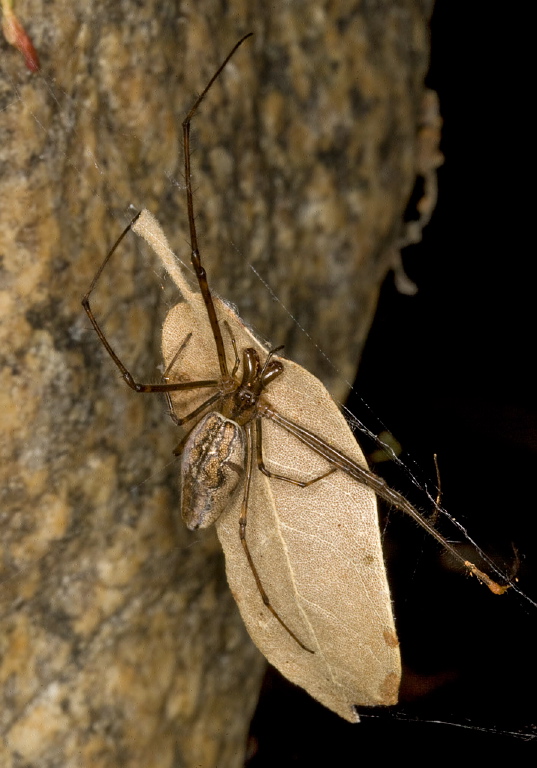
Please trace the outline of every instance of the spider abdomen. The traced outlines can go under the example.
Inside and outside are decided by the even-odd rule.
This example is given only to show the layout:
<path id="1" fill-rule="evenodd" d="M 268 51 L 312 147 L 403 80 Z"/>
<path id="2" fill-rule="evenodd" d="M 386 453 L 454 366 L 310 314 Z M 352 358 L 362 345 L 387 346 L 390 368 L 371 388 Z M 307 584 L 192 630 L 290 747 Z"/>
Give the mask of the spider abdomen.
<path id="1" fill-rule="evenodd" d="M 190 530 L 207 527 L 214 523 L 229 503 L 243 475 L 245 467 L 246 441 L 244 429 L 235 422 L 214 411 L 201 419 L 191 432 L 184 446 L 181 467 L 181 485 L 182 489 L 181 512 L 183 521 Z"/>

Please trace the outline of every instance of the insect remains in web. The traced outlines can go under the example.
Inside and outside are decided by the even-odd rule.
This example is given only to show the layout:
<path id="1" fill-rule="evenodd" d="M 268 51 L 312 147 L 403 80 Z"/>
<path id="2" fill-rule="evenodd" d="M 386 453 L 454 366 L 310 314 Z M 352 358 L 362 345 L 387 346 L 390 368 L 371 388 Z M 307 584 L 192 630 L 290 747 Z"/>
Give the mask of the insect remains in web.
<path id="1" fill-rule="evenodd" d="M 192 290 L 154 217 L 145 210 L 138 214 L 120 236 L 97 271 L 82 303 L 97 335 L 128 386 L 138 393 L 165 395 L 173 423 L 190 428 L 173 451 L 181 460 L 181 517 L 191 531 L 215 524 L 225 555 L 228 581 L 252 640 L 276 668 L 346 720 L 357 722 L 356 705 L 395 704 L 402 670 L 383 558 L 376 509 L 376 495 L 414 519 L 472 574 L 498 595 L 507 589 L 462 556 L 413 505 L 370 470 L 345 419 L 323 385 L 309 372 L 278 355 L 282 347 L 268 349 L 226 303 L 212 293 L 200 254 L 193 201 L 190 141 L 191 120 L 232 56 L 250 34 L 236 44 L 205 87 L 183 121 L 184 171 L 192 263 L 199 291 Z M 113 254 L 130 229 L 147 240 L 174 281 L 183 300 L 169 311 L 163 330 L 164 375 L 159 383 L 140 383 L 115 352 L 90 307 L 90 297 Z"/>

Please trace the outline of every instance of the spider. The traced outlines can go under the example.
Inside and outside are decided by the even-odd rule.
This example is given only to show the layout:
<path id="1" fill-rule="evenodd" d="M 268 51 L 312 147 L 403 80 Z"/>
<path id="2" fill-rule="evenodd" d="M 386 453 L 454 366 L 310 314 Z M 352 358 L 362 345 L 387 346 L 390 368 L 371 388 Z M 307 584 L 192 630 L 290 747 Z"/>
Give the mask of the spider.
<path id="1" fill-rule="evenodd" d="M 184 356 L 192 358 L 192 333 L 205 334 L 205 330 L 193 329 L 177 340 L 173 319 L 169 328 L 176 350 L 166 355 L 167 365 L 161 383 L 139 383 L 113 350 L 91 309 L 90 298 L 105 267 L 130 229 L 146 237 L 156 250 L 168 248 L 157 222 L 145 211 L 137 215 L 118 238 L 94 276 L 82 304 L 100 340 L 128 386 L 138 393 L 164 393 L 172 420 L 177 426 L 196 422 L 173 452 L 181 457 L 182 517 L 189 529 L 203 528 L 228 518 L 228 509 L 238 509 L 235 533 L 262 604 L 293 646 L 286 646 L 286 659 L 274 662 L 272 638 L 266 656 L 290 678 L 308 688 L 313 695 L 342 714 L 332 688 L 326 696 L 320 689 L 329 683 L 304 682 L 313 665 L 329 655 L 329 644 L 338 645 L 337 633 L 323 644 L 319 640 L 310 617 L 303 621 L 304 604 L 291 619 L 274 603 L 247 535 L 248 509 L 257 504 L 258 476 L 263 476 L 272 488 L 287 488 L 299 505 L 307 506 L 306 517 L 318 496 L 319 513 L 328 528 L 337 529 L 337 510 L 331 502 L 332 488 L 345 500 L 351 493 L 347 486 L 340 492 L 338 483 L 359 484 L 355 494 L 365 498 L 363 525 L 372 543 L 363 544 L 377 564 L 375 574 L 370 576 L 373 596 L 363 597 L 362 620 L 365 625 L 377 622 L 388 646 L 397 647 L 374 507 L 372 513 L 369 498 L 376 494 L 417 521 L 472 574 L 498 594 L 506 590 L 461 555 L 416 508 L 369 469 L 343 417 L 318 380 L 295 364 L 277 357 L 280 347 L 269 350 L 252 342 L 234 312 L 212 294 L 200 254 L 195 219 L 191 174 L 190 127 L 198 108 L 234 53 L 251 34 L 247 34 L 236 44 L 208 82 L 183 121 L 184 171 L 192 263 L 200 292 L 195 298 L 205 318 L 209 348 L 216 352 L 218 372 L 210 378 L 173 380 L 176 365 L 183 366 Z M 385 651 L 375 650 L 368 666 L 361 668 L 347 703 L 394 703 L 398 684 L 398 652 L 392 650 L 384 666 L 387 671 L 370 683 L 371 669 Z M 330 411 L 328 432 L 346 430 L 344 436 L 328 441 L 277 407 L 279 393 L 289 380 L 291 389 L 307 389 L 300 397 L 323 402 Z M 280 430 L 285 440 L 308 451 L 316 468 L 306 479 L 274 471 L 265 464 L 265 424 Z M 262 650 L 268 624 L 250 616 L 245 620 L 251 635 Z M 194 394 L 196 405 L 183 416 L 175 413 L 177 392 Z M 239 593 L 244 579 L 237 577 L 232 588 L 243 615 L 251 610 Z M 343 649 L 336 661 L 332 660 L 322 672 L 325 678 L 334 674 L 333 669 L 347 663 Z M 292 547 L 286 544 L 283 566 L 294 557 Z M 266 490 L 263 504 L 272 504 L 272 491 Z M 176 316 L 185 313 L 187 302 L 176 306 Z M 289 674 L 289 657 L 300 671 Z M 335 549 L 346 546 L 347 529 Z M 353 548 L 345 557 L 350 562 L 355 555 Z M 353 614 L 344 594 L 345 611 Z M 312 596 L 306 602 L 314 604 L 318 597 Z M 383 682 L 391 676 L 390 686 Z"/>

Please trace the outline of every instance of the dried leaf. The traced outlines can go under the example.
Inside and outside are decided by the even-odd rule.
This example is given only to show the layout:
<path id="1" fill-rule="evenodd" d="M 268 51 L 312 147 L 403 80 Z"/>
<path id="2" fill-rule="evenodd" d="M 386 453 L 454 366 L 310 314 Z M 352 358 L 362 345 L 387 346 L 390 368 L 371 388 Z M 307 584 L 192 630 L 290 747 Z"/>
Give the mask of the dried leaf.
<path id="1" fill-rule="evenodd" d="M 272 606 L 312 654 L 302 649 L 264 606 L 239 538 L 240 493 L 235 493 L 215 524 L 225 554 L 227 579 L 251 638 L 271 664 L 329 708 L 353 723 L 359 720 L 353 705 L 386 705 L 396 703 L 400 676 L 400 659 L 382 553 L 374 492 L 339 470 L 304 489 L 263 475 L 254 464 L 248 508 L 247 540 L 255 564 Z M 168 366 L 185 340 L 192 333 L 168 375 L 170 381 L 214 379 L 220 377 L 215 345 L 202 297 L 190 288 L 156 220 L 144 210 L 133 227 L 159 255 L 182 295 L 182 301 L 169 312 L 163 328 L 163 357 Z M 363 467 L 367 464 L 345 420 L 321 382 L 294 362 L 284 360 L 284 373 L 270 384 L 262 398 L 275 411 L 308 429 Z M 303 481 L 317 477 L 330 469 L 329 463 L 277 424 L 263 418 L 263 456 L 269 470 Z M 224 301 L 214 298 L 219 321 L 227 321 L 240 351 L 253 346 L 265 360 L 268 350 Z M 186 415 L 215 392 L 205 389 L 173 394 L 174 406 L 179 415 Z M 235 360 L 230 335 L 223 329 L 228 360 Z"/>

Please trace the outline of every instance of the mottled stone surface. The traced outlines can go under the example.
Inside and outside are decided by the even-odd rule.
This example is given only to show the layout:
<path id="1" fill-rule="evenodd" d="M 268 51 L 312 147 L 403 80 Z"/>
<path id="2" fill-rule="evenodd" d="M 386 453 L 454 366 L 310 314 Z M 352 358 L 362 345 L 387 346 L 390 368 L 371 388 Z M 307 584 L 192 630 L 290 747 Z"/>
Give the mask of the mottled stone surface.
<path id="1" fill-rule="evenodd" d="M 394 261 L 402 218 L 418 167 L 416 138 L 428 55 L 427 17 L 432 5 L 415 1 L 346 3 L 222 3 L 45 3 L 17 1 L 17 13 L 37 47 L 43 69 L 31 76 L 18 52 L 0 40 L 0 685 L 1 766 L 86 767 L 242 766 L 247 725 L 254 706 L 264 662 L 249 641 L 224 581 L 222 558 L 213 532 L 189 534 L 174 519 L 178 507 L 177 466 L 170 452 L 179 438 L 159 397 L 137 396 L 124 386 L 88 324 L 79 304 L 99 261 L 132 214 L 129 204 L 155 212 L 180 256 L 189 259 L 180 162 L 180 121 L 195 95 L 238 37 L 251 29 L 256 35 L 236 56 L 194 122 L 193 144 L 201 245 L 212 283 L 262 334 L 321 377 L 339 399 L 353 376 L 383 277 Z M 158 380 L 160 319 L 169 296 L 134 236 L 125 242 L 96 296 L 95 308 L 116 348 L 141 379 Z"/>

